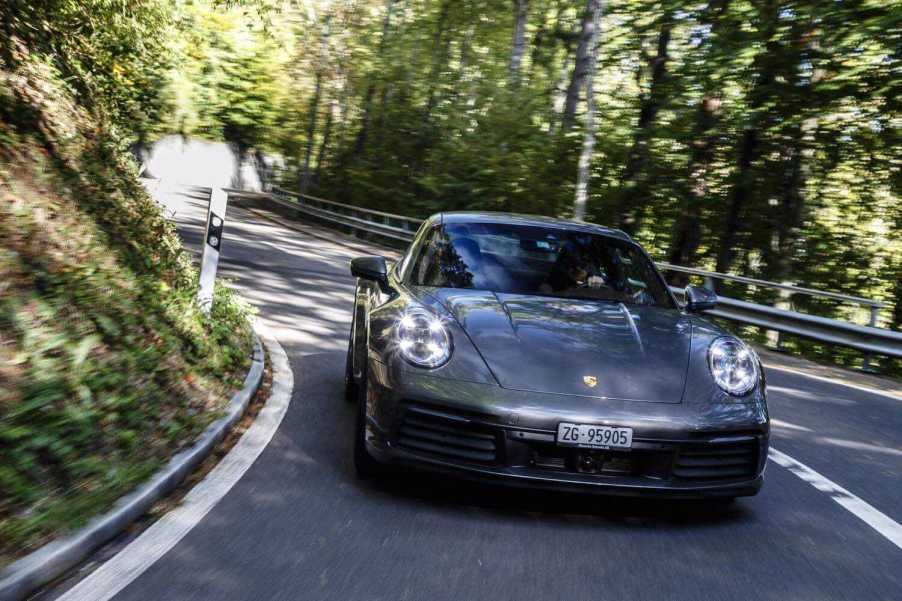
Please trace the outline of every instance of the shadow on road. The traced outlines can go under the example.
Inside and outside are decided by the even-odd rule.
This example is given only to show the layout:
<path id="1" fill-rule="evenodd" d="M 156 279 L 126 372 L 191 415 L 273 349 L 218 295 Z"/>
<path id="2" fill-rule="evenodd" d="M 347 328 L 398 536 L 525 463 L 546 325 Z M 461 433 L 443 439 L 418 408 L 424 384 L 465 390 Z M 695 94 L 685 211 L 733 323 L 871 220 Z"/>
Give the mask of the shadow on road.
<path id="1" fill-rule="evenodd" d="M 357 484 L 359 488 L 413 502 L 425 503 L 462 512 L 477 510 L 527 519 L 539 518 L 543 520 L 578 521 L 586 525 L 598 520 L 642 527 L 665 525 L 672 526 L 710 526 L 744 519 L 747 515 L 740 501 L 734 503 L 706 500 L 685 500 L 568 493 L 514 488 L 500 485 L 456 481 L 452 483 L 436 475 L 414 471 L 403 473 L 396 473 L 379 482 L 362 482 Z"/>

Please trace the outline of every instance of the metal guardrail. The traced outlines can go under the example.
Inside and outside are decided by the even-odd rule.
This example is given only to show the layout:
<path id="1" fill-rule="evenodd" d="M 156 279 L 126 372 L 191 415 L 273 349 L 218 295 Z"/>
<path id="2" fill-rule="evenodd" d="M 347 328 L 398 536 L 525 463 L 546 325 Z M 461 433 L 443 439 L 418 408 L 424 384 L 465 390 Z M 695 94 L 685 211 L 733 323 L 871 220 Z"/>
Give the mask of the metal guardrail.
<path id="1" fill-rule="evenodd" d="M 855 324 L 847 322 L 749 302 L 718 295 L 718 303 L 715 309 L 705 312 L 711 315 L 742 323 L 780 332 L 804 337 L 831 344 L 855 349 L 865 353 L 902 358 L 902 333 L 880 328 Z M 684 289 L 670 287 L 681 299 Z"/>
<path id="2" fill-rule="evenodd" d="M 704 278 L 710 287 L 713 280 L 734 281 L 762 288 L 780 290 L 786 295 L 797 294 L 825 298 L 866 307 L 870 309 L 870 322 L 868 326 L 720 296 L 717 307 L 707 313 L 711 315 L 773 331 L 800 336 L 826 343 L 855 349 L 867 354 L 876 354 L 902 359 L 902 333 L 876 327 L 878 311 L 888 305 L 880 301 L 745 277 L 662 263 L 656 263 L 660 269 L 679 272 Z M 257 193 L 249 196 L 271 200 L 285 210 L 292 210 L 324 223 L 346 228 L 355 234 L 361 233 L 390 243 L 395 246 L 408 244 L 413 238 L 421 220 L 364 208 L 292 192 L 275 186 L 271 194 Z M 673 292 L 682 299 L 684 289 L 672 286 Z"/>
<path id="3" fill-rule="evenodd" d="M 778 283 L 742 276 L 705 271 L 699 269 L 659 262 L 657 262 L 658 269 L 680 272 L 685 274 L 701 276 L 707 280 L 718 280 L 733 281 L 761 287 L 774 289 L 811 296 L 834 299 L 839 301 L 866 306 L 877 310 L 887 307 L 887 303 L 865 298 L 808 288 L 787 284 Z"/>
<path id="4" fill-rule="evenodd" d="M 422 221 L 398 215 L 363 208 L 306 195 L 301 195 L 276 187 L 272 194 L 274 200 L 288 205 L 301 212 L 321 220 L 364 232 L 406 244 L 413 240 L 414 236 Z"/>

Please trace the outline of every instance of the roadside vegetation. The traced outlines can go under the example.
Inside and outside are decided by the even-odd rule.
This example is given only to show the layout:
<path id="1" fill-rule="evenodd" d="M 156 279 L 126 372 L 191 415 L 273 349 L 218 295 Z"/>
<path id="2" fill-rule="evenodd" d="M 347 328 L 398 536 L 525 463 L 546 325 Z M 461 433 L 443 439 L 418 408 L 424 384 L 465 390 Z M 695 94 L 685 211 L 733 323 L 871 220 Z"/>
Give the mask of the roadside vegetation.
<path id="1" fill-rule="evenodd" d="M 137 167 L 126 150 L 130 142 L 143 135 L 156 99 L 146 82 L 158 76 L 168 17 L 152 11 L 153 3 L 88 2 L 89 8 L 69 2 L 31 4 L 14 2 L 0 6 L 0 416 L 0 565 L 82 524 L 145 479 L 219 415 L 230 395 L 242 382 L 250 362 L 251 342 L 247 308 L 226 289 L 218 287 L 211 317 L 204 316 L 195 305 L 197 275 L 171 226 L 137 180 Z M 136 13 L 128 18 L 122 13 L 133 6 Z"/>

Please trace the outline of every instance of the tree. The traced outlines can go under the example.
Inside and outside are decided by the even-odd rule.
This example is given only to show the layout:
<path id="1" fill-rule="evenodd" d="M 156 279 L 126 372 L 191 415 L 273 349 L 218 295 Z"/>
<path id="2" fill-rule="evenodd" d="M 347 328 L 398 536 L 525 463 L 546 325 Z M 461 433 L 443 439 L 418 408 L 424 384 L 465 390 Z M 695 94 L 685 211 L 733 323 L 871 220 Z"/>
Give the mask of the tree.
<path id="1" fill-rule="evenodd" d="M 701 60 L 699 65 L 702 93 L 696 107 L 692 129 L 689 162 L 686 170 L 687 190 L 677 218 L 667 262 L 677 265 L 695 265 L 698 259 L 697 253 L 702 241 L 702 218 L 706 203 L 712 202 L 712 171 L 714 166 L 716 146 L 721 124 L 723 97 L 717 81 L 725 74 L 725 67 L 732 65 L 731 56 L 733 49 L 729 37 L 722 34 L 725 28 L 730 0 L 711 0 L 699 20 L 710 28 L 710 33 L 702 42 Z M 686 285 L 685 277 L 677 275 L 677 282 Z"/>
<path id="2" fill-rule="evenodd" d="M 190 134 L 222 135 L 219 91 L 228 57 L 234 55 L 241 30 L 272 37 L 269 72 L 276 83 L 265 94 L 270 112 L 255 144 L 289 156 L 303 189 L 326 198 L 421 217 L 440 210 L 465 209 L 507 210 L 577 217 L 625 227 L 655 255 L 683 265 L 789 280 L 808 286 L 892 299 L 902 253 L 899 216 L 898 126 L 902 51 L 892 33 L 898 28 L 898 10 L 874 3 L 758 0 L 701 0 L 690 4 L 659 0 L 607 3 L 599 24 L 606 34 L 593 43 L 593 0 L 311 0 L 270 12 L 266 23 L 252 11 L 195 3 L 180 13 L 204 17 L 185 20 L 181 35 L 190 37 L 174 64 L 180 88 L 165 94 L 179 103 L 172 120 Z M 836 317 L 855 317 L 850 309 L 814 303 L 804 309 Z M 333 15 L 324 54 L 321 27 L 325 13 Z M 736 294 L 771 303 L 764 291 L 735 290 Z M 321 15 L 314 29 L 307 7 Z"/>
<path id="3" fill-rule="evenodd" d="M 326 65 L 331 21 L 331 15 L 326 15 L 320 32 L 319 53 L 314 78 L 314 92 L 310 102 L 308 127 L 306 133 L 307 138 L 302 171 L 300 178 L 300 186 L 299 190 L 301 194 L 306 194 L 310 186 L 311 172 L 311 159 L 315 142 L 319 112 L 320 101 L 323 85 L 323 79 Z"/>
<path id="4" fill-rule="evenodd" d="M 528 12 L 528 0 L 513 0 L 515 16 L 515 23 L 512 46 L 510 64 L 510 72 L 511 88 L 519 88 L 520 80 L 521 61 L 525 50 L 525 34 Z"/>
<path id="5" fill-rule="evenodd" d="M 274 94 L 275 80 L 270 70 L 268 61 L 270 54 L 267 43 L 263 41 L 246 50 L 238 48 L 231 48 L 231 53 L 226 56 L 223 65 L 223 78 L 219 85 L 217 92 L 218 103 L 215 117 L 221 125 L 224 139 L 234 145 L 238 161 L 236 176 L 238 187 L 240 187 L 240 164 L 245 158 L 249 150 L 262 144 L 269 136 L 275 116 L 270 100 Z"/>
<path id="6" fill-rule="evenodd" d="M 375 79 L 371 75 L 365 94 L 363 104 L 364 105 L 362 123 L 356 139 L 354 152 L 357 156 L 362 152 L 366 143 L 371 117 L 373 97 L 375 93 L 376 87 Z M 384 54 L 387 42 L 395 0 L 386 0 L 385 4 L 381 35 L 378 48 L 377 61 L 381 61 Z"/>
<path id="7" fill-rule="evenodd" d="M 176 9 L 169 0 L 139 0 L 133 3 L 90 1 L 79 2 L 7 0 L 0 5 L 0 60 L 9 65 L 16 63 L 27 54 L 42 56 L 53 64 L 76 95 L 76 100 L 105 118 L 105 122 L 128 138 L 143 140 L 168 110 L 169 97 L 163 93 L 163 83 L 174 57 L 166 50 Z"/>
<path id="8" fill-rule="evenodd" d="M 617 219 L 619 227 L 628 233 L 634 233 L 640 224 L 643 209 L 648 201 L 648 176 L 646 172 L 649 156 L 649 145 L 654 132 L 654 121 L 666 100 L 665 81 L 669 57 L 668 52 L 673 25 L 673 12 L 669 7 L 660 21 L 655 56 L 650 59 L 650 80 L 648 89 L 641 98 L 638 122 L 622 178 Z"/>
<path id="9" fill-rule="evenodd" d="M 756 54 L 753 66 L 753 83 L 748 95 L 748 117 L 740 140 L 737 165 L 735 169 L 717 255 L 716 271 L 726 273 L 731 268 L 739 235 L 743 228 L 743 213 L 753 193 L 755 173 L 753 167 L 761 153 L 762 133 L 774 115 L 767 111 L 774 96 L 776 79 L 782 60 L 779 52 L 782 46 L 776 36 L 778 31 L 779 9 L 772 0 L 764 1 L 758 12 L 760 27 L 760 51 Z"/>
<path id="10" fill-rule="evenodd" d="M 588 192 L 590 162 L 593 154 L 595 139 L 595 103 L 594 76 L 596 67 L 600 33 L 601 18 L 603 9 L 603 0 L 597 0 L 589 5 L 592 16 L 592 28 L 591 32 L 589 62 L 586 77 L 587 108 L 583 147 L 580 154 L 574 208 L 574 219 L 581 221 L 584 219 Z"/>
<path id="11" fill-rule="evenodd" d="M 595 29 L 593 19 L 596 6 L 595 0 L 588 0 L 581 21 L 579 39 L 574 58 L 574 64 L 565 98 L 564 111 L 561 123 L 561 129 L 563 133 L 569 132 L 575 121 L 576 111 L 579 100 L 579 92 L 584 86 L 585 80 L 588 74 L 591 61 L 590 50 Z"/>

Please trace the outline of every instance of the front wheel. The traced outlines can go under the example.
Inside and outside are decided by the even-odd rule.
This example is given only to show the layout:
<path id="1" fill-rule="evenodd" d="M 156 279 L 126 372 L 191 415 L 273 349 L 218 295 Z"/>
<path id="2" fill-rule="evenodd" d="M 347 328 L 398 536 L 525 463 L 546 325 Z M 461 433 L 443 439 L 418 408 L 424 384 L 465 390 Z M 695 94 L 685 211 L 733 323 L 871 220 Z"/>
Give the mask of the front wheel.
<path id="1" fill-rule="evenodd" d="M 372 457 L 366 447 L 366 404 L 368 383 L 366 365 L 364 364 L 361 382 L 356 386 L 358 410 L 355 428 L 354 449 L 354 465 L 358 477 L 362 479 L 370 479 L 380 476 L 384 471 L 384 467 Z"/>
<path id="2" fill-rule="evenodd" d="M 349 346 L 346 358 L 346 367 L 344 381 L 344 400 L 350 403 L 356 401 L 358 396 L 358 386 L 353 377 L 353 328 L 352 331 L 352 337 Z"/>
<path id="3" fill-rule="evenodd" d="M 353 315 L 348 344 L 348 350 L 346 356 L 346 365 L 344 381 L 344 397 L 347 402 L 355 402 L 358 398 L 358 385 L 354 378 L 353 372 L 354 350 L 356 339 L 355 333 L 356 327 L 356 317 L 357 309 L 355 304 Z"/>

